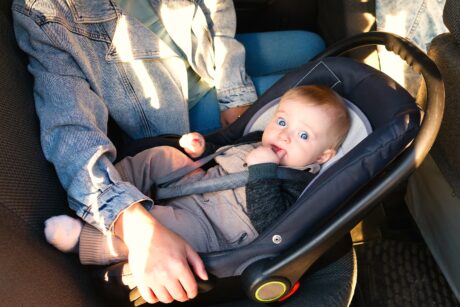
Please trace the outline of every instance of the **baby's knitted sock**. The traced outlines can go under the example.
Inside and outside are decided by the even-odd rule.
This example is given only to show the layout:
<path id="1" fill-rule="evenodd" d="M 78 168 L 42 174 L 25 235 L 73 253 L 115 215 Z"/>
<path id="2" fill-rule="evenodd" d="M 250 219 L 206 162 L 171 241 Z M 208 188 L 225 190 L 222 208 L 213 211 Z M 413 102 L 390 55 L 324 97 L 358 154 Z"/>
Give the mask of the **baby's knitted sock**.
<path id="1" fill-rule="evenodd" d="M 47 241 L 61 251 L 66 253 L 71 252 L 77 253 L 78 251 L 79 240 L 83 225 L 82 221 L 71 217 L 66 215 L 62 215 L 56 216 L 50 218 L 45 221 L 45 234 Z"/>

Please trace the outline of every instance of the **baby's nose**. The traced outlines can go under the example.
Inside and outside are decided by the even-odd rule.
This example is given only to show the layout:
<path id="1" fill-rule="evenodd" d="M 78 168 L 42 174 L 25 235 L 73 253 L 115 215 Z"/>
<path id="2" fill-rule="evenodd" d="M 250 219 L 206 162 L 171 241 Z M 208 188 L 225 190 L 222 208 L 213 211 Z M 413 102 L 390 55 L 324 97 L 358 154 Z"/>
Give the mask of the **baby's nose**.
<path id="1" fill-rule="evenodd" d="M 290 136 L 288 132 L 284 130 L 282 131 L 281 131 L 279 135 L 280 139 L 286 142 L 290 142 Z"/>

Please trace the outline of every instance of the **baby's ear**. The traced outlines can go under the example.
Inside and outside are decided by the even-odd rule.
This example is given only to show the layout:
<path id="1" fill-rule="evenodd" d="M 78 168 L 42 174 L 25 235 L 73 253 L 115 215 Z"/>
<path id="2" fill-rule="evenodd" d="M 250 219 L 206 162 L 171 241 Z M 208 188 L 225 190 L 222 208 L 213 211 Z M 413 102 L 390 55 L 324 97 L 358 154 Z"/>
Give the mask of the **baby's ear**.
<path id="1" fill-rule="evenodd" d="M 316 161 L 318 164 L 322 164 L 327 162 L 328 161 L 333 157 L 336 155 L 336 150 L 331 148 L 332 149 L 327 149 L 318 157 Z"/>

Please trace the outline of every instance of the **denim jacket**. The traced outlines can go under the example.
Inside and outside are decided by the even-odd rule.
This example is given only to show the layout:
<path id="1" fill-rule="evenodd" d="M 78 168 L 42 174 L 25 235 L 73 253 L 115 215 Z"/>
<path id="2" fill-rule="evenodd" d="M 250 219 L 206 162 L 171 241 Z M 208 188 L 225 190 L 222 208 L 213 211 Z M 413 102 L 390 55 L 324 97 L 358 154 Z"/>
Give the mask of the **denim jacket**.
<path id="1" fill-rule="evenodd" d="M 395 32 L 402 36 L 411 40 L 423 50 L 427 50 L 427 46 L 435 36 L 446 31 L 442 18 L 442 11 L 446 0 L 414 0 L 410 1 L 402 0 L 376 0 L 376 14 L 378 29 L 381 30 Z"/>
<path id="2" fill-rule="evenodd" d="M 40 120 L 42 145 L 46 158 L 54 164 L 60 180 L 67 192 L 70 207 L 89 223 L 103 231 L 110 229 L 120 212 L 135 202 L 143 202 L 148 208 L 153 202 L 131 184 L 122 180 L 112 163 L 116 156 L 116 149 L 107 137 L 107 124 L 109 114 L 128 135 L 134 139 L 169 133 L 181 134 L 189 131 L 187 100 L 187 76 L 185 63 L 171 48 L 134 18 L 127 16 L 110 0 L 14 0 L 12 6 L 16 37 L 19 45 L 29 56 L 29 70 L 34 77 L 34 93 L 36 109 Z M 191 1 L 179 0 L 169 1 L 151 0 L 167 31 L 184 53 L 194 71 L 204 80 L 216 88 L 220 102 L 227 107 L 243 105 L 255 100 L 255 90 L 244 69 L 244 47 L 234 39 L 236 18 L 232 1 Z M 175 26 L 180 21 L 181 27 Z"/>

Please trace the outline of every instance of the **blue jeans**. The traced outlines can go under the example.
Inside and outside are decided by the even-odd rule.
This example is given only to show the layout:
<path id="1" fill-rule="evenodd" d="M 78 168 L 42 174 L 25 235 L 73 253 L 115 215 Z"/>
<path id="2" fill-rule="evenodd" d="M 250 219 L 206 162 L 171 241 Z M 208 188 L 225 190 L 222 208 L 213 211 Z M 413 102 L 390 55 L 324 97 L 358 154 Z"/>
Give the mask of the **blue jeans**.
<path id="1" fill-rule="evenodd" d="M 288 71 L 297 67 L 307 62 L 325 48 L 325 43 L 317 34 L 305 31 L 279 31 L 275 32 L 251 33 L 237 35 L 237 39 L 243 44 L 246 50 L 246 68 L 254 83 L 258 96 L 262 94 L 284 75 Z M 191 131 L 197 131 L 205 134 L 216 130 L 220 128 L 220 113 L 215 90 L 211 89 L 189 112 Z"/>

